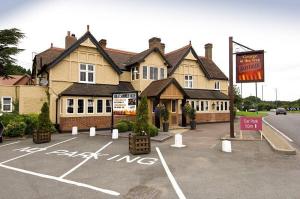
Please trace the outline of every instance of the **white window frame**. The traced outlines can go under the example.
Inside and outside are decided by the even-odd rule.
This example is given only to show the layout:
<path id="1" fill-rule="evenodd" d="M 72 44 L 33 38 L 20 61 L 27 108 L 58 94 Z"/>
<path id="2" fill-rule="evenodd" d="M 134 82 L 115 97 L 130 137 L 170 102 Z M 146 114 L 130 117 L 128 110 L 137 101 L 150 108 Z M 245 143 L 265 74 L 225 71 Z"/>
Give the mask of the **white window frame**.
<path id="1" fill-rule="evenodd" d="M 171 100 L 171 111 L 172 113 L 176 113 L 177 109 L 176 105 L 177 106 L 176 100 Z M 173 111 L 172 107 L 173 109 L 173 103 L 175 103 L 174 107 L 175 109 L 175 111 Z"/>
<path id="2" fill-rule="evenodd" d="M 132 80 L 137 80 L 141 77 L 139 77 L 140 72 L 139 71 L 139 67 L 137 66 L 135 66 L 131 68 L 131 80 L 134 81 Z M 137 72 L 138 73 L 134 73 L 135 69 Z"/>
<path id="3" fill-rule="evenodd" d="M 80 83 L 84 83 L 95 84 L 95 75 L 96 71 L 95 71 L 96 69 L 94 64 L 83 63 L 79 63 L 79 81 Z M 93 73 L 93 81 L 88 81 L 88 75 L 89 73 Z M 81 72 L 84 72 L 85 74 L 86 81 L 81 81 Z M 88 70 L 89 65 L 90 66 L 93 66 L 93 71 Z M 85 65 L 86 69 L 85 70 L 81 69 L 81 65 Z"/>
<path id="4" fill-rule="evenodd" d="M 150 66 L 149 69 L 149 79 L 151 80 L 155 80 L 153 81 L 159 80 L 159 76 L 160 76 L 159 72 L 159 68 L 154 66 Z M 155 79 L 155 70 L 157 70 L 157 79 Z M 153 76 L 151 79 L 151 68 L 153 71 Z"/>
<path id="5" fill-rule="evenodd" d="M 89 114 L 94 114 L 95 112 L 95 108 L 94 110 L 95 105 L 94 107 L 95 100 L 91 98 L 89 98 L 85 101 L 87 101 L 86 105 L 87 103 L 87 108 L 86 113 Z M 89 113 L 89 109 L 88 111 L 89 107 L 92 107 L 93 108 L 93 112 Z M 89 106 L 89 100 L 92 100 L 92 106 Z"/>
<path id="6" fill-rule="evenodd" d="M 184 87 L 187 88 L 193 88 L 193 76 L 191 75 L 184 75 Z M 186 78 L 187 76 L 187 80 Z M 191 82 L 191 86 L 190 84 Z"/>
<path id="7" fill-rule="evenodd" d="M 103 114 L 104 112 L 103 106 L 105 104 L 103 103 L 105 100 L 101 98 L 98 98 L 96 101 L 96 114 Z M 102 101 L 102 111 L 100 112 L 98 112 L 98 101 L 102 100 L 100 101 Z"/>
<path id="8" fill-rule="evenodd" d="M 112 103 L 112 99 L 106 99 L 105 102 L 105 113 L 106 113 L 112 113 Z M 107 104 L 107 101 L 111 101 L 110 105 L 110 109 L 111 111 L 109 112 L 107 112 L 107 106 L 108 108 Z"/>
<path id="9" fill-rule="evenodd" d="M 67 98 L 66 101 L 66 114 L 74 114 L 75 112 L 75 99 L 71 98 Z M 73 100 L 73 107 L 72 105 L 73 109 L 73 113 L 69 113 L 68 111 L 68 107 L 70 107 L 68 103 L 68 100 Z"/>
<path id="10" fill-rule="evenodd" d="M 76 109 L 77 107 L 77 112 L 75 113 L 80 114 L 85 114 L 85 99 L 84 98 L 80 98 L 76 100 L 77 102 L 77 106 Z M 78 108 L 79 108 L 78 104 L 79 100 L 82 100 L 83 102 L 83 112 L 81 113 L 78 112 Z"/>
<path id="11" fill-rule="evenodd" d="M 142 69 L 142 79 L 143 79 L 147 80 L 148 78 L 148 72 L 149 74 L 148 70 L 148 66 L 143 66 Z M 144 68 L 146 68 L 146 78 L 144 78 Z"/>
<path id="12" fill-rule="evenodd" d="M 160 68 L 159 71 L 159 79 L 164 79 L 165 77 L 165 68 Z M 162 73 L 163 71 L 163 75 Z"/>
<path id="13" fill-rule="evenodd" d="M 220 90 L 220 81 L 215 81 L 214 88 L 216 90 Z"/>
<path id="14" fill-rule="evenodd" d="M 3 96 L 1 102 L 1 108 L 2 112 L 12 112 L 13 110 L 13 106 L 12 97 L 8 96 Z M 8 105 L 9 104 L 4 104 L 4 98 L 9 98 L 10 100 L 10 105 L 9 103 L 10 107 L 10 110 L 6 111 L 2 108 L 4 108 L 4 105 Z"/>
<path id="15" fill-rule="evenodd" d="M 204 111 L 208 112 L 209 110 L 209 101 L 204 101 L 204 105 L 205 103 L 204 107 Z"/>

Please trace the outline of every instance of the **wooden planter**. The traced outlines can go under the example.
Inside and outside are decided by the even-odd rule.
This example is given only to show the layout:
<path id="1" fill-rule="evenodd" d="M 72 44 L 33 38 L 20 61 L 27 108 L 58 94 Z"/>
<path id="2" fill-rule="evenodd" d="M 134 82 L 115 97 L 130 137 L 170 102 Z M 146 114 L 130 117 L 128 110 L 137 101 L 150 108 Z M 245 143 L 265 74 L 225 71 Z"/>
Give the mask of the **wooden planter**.
<path id="1" fill-rule="evenodd" d="M 150 136 L 146 135 L 147 136 L 140 136 L 129 134 L 129 149 L 130 153 L 134 155 L 143 154 L 147 154 L 151 152 L 151 149 Z"/>
<path id="2" fill-rule="evenodd" d="M 33 135 L 33 142 L 37 144 L 50 142 L 51 140 L 51 133 L 49 132 L 34 132 Z"/>

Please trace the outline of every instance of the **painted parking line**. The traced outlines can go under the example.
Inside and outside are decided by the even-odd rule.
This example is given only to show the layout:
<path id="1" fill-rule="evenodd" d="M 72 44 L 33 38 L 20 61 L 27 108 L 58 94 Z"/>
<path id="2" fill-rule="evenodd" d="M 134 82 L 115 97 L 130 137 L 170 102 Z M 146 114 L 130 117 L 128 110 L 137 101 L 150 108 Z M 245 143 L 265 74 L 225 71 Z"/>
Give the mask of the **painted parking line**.
<path id="1" fill-rule="evenodd" d="M 169 179 L 176 193 L 179 198 L 180 199 L 186 199 L 186 198 L 181 189 L 176 181 L 169 168 L 166 162 L 163 157 L 162 153 L 161 153 L 159 148 L 157 147 L 156 146 L 156 150 L 158 154 L 162 164 Z"/>
<path id="2" fill-rule="evenodd" d="M 5 165 L 4 165 L 0 163 L 0 167 L 8 169 L 31 175 L 36 176 L 43 178 L 50 179 L 68 184 L 75 185 L 77 186 L 86 188 L 104 193 L 115 196 L 119 196 L 121 194 L 112 190 L 104 189 L 90 185 L 87 184 L 74 181 L 60 178 L 60 177 L 53 176 L 39 173 L 26 170 L 13 167 Z"/>
<path id="3" fill-rule="evenodd" d="M 270 127 L 276 131 L 286 139 L 291 142 L 293 142 L 293 140 L 283 133 L 269 123 L 264 119 L 266 118 L 261 119 L 263 120 L 263 122 L 270 126 Z"/>
<path id="4" fill-rule="evenodd" d="M 65 140 L 61 142 L 51 145 L 47 147 L 41 148 L 32 148 L 35 149 L 35 150 L 26 154 L 21 155 L 11 159 L 1 162 L 0 163 L 1 164 L 7 163 L 20 158 L 36 153 L 42 151 L 44 151 L 59 144 L 61 144 L 72 140 L 77 138 L 78 137 L 75 137 L 71 138 L 67 140 Z"/>
<path id="5" fill-rule="evenodd" d="M 98 159 L 98 153 L 105 149 L 107 147 L 111 144 L 112 144 L 112 142 L 108 142 L 108 143 L 95 152 L 93 155 L 89 155 L 91 156 L 87 158 L 71 169 L 70 170 L 59 177 L 60 178 L 62 179 L 77 169 L 85 163 L 92 158 Z"/>
<path id="6" fill-rule="evenodd" d="M 8 143 L 10 144 L 1 145 L 0 148 L 5 146 L 9 146 L 10 145 L 19 143 L 21 141 L 15 141 L 17 142 Z"/>

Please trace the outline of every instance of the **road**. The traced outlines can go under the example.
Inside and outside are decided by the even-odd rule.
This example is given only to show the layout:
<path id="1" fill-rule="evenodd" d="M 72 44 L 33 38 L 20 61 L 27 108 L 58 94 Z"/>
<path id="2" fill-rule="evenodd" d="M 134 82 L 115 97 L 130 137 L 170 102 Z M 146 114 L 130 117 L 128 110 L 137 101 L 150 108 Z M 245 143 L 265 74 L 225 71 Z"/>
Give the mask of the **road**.
<path id="1" fill-rule="evenodd" d="M 293 140 L 294 144 L 296 144 L 299 149 L 300 147 L 300 114 L 293 113 L 289 113 L 286 115 L 275 115 L 275 113 L 271 112 L 266 118 L 265 116 L 265 120 L 269 123 L 274 127 L 283 133 L 291 139 Z"/>

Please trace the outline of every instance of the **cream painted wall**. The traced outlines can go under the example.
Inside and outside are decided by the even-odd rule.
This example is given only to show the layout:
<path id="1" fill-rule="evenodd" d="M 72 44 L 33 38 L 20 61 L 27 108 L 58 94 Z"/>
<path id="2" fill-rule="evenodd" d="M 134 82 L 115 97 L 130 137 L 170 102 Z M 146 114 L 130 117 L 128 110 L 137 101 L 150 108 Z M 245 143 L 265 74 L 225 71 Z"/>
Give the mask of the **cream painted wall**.
<path id="1" fill-rule="evenodd" d="M 123 71 L 123 72 L 120 76 L 120 81 L 124 81 L 129 82 L 131 81 L 131 72 L 127 71 Z"/>
<path id="2" fill-rule="evenodd" d="M 153 80 L 150 80 L 150 71 L 149 67 L 153 66 L 158 68 L 158 77 L 160 77 L 160 68 L 164 68 L 165 70 L 165 79 L 167 76 L 167 66 L 164 64 L 165 62 L 158 52 L 153 52 L 152 53 L 148 55 L 142 63 L 140 63 L 139 71 L 140 77 L 138 80 L 134 80 L 132 81 L 131 82 L 134 88 L 139 91 L 143 91 Z M 143 66 L 148 66 L 148 79 L 143 79 Z M 130 80 L 131 80 L 131 76 L 130 75 Z"/>

